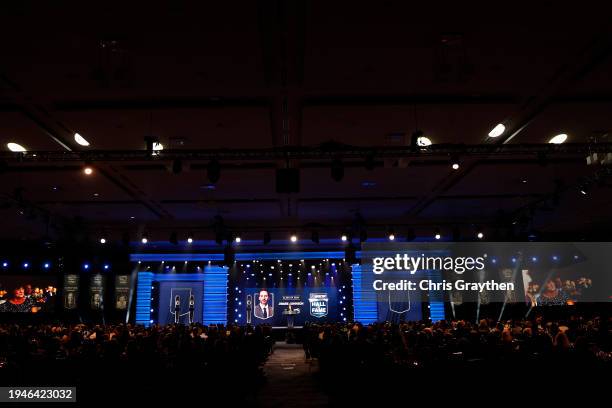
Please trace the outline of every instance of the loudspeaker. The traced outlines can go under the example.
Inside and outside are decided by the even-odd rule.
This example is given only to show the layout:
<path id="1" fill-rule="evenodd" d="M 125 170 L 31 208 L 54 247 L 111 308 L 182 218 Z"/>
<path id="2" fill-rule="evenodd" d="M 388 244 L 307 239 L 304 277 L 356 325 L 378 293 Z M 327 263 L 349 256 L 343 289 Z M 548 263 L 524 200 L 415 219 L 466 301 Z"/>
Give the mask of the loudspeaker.
<path id="1" fill-rule="evenodd" d="M 276 193 L 300 193 L 300 176 L 299 169 L 293 168 L 284 168 L 276 170 Z"/>

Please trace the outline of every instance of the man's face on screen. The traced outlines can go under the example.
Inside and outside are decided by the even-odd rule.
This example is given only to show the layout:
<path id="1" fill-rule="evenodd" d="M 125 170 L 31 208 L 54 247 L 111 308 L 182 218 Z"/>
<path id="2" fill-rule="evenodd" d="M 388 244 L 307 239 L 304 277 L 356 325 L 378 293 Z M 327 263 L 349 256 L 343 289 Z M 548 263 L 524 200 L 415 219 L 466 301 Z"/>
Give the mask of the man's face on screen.
<path id="1" fill-rule="evenodd" d="M 269 297 L 269 295 L 267 291 L 261 291 L 259 294 L 259 302 L 264 305 L 267 305 Z"/>

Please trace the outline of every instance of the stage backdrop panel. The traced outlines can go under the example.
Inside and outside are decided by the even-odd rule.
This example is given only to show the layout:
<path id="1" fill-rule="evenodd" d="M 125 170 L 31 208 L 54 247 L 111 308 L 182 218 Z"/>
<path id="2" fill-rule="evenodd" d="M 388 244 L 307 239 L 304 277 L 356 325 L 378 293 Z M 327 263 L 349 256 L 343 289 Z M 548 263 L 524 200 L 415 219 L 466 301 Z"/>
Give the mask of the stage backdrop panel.
<path id="1" fill-rule="evenodd" d="M 203 281 L 167 281 L 165 282 L 160 282 L 158 311 L 159 323 L 164 324 L 174 323 L 174 302 L 175 296 L 180 296 L 181 308 L 179 314 L 179 321 L 183 324 L 188 324 L 188 308 L 189 298 L 192 294 L 195 298 L 194 313 L 194 321 L 202 324 L 202 317 Z"/>

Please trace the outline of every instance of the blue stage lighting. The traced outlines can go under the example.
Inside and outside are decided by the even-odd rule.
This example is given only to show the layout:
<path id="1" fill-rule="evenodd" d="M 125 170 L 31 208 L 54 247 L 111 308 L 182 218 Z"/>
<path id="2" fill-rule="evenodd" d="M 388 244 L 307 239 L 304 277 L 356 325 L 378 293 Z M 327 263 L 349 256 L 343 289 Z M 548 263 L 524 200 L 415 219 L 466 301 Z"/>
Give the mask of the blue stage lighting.
<path id="1" fill-rule="evenodd" d="M 84 264 L 83 267 L 85 269 L 89 269 L 89 264 Z"/>
<path id="2" fill-rule="evenodd" d="M 24 263 L 23 266 L 24 268 L 28 268 L 29 266 L 29 264 L 28 263 Z"/>
<path id="3" fill-rule="evenodd" d="M 104 267 L 105 270 L 108 270 L 109 269 L 109 265 L 107 264 L 105 264 Z"/>
<path id="4" fill-rule="evenodd" d="M 44 265 L 43 265 L 45 269 L 48 269 L 50 267 L 49 263 L 44 263 Z"/>
<path id="5" fill-rule="evenodd" d="M 5 268 L 8 267 L 8 262 L 3 262 L 2 266 Z"/>

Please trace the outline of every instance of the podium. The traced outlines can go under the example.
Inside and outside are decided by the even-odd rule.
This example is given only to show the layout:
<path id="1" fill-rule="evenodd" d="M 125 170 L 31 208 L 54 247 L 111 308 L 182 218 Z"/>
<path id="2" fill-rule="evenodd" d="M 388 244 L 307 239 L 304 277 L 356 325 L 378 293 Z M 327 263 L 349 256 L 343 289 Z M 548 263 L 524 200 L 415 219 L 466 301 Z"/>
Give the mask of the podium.
<path id="1" fill-rule="evenodd" d="M 286 316 L 287 320 L 287 328 L 289 328 L 290 329 L 294 327 L 294 319 L 295 315 L 300 314 L 299 310 L 291 309 L 287 309 L 282 312 L 282 314 Z"/>

